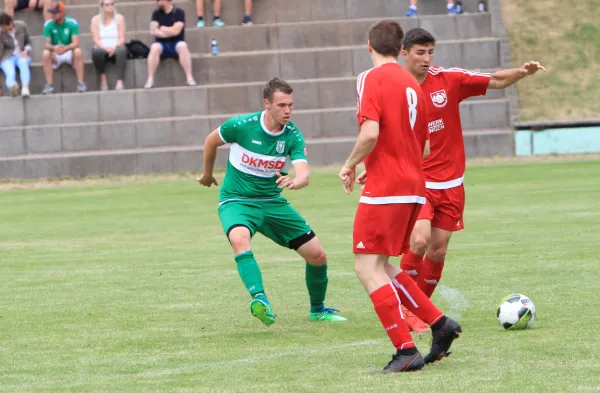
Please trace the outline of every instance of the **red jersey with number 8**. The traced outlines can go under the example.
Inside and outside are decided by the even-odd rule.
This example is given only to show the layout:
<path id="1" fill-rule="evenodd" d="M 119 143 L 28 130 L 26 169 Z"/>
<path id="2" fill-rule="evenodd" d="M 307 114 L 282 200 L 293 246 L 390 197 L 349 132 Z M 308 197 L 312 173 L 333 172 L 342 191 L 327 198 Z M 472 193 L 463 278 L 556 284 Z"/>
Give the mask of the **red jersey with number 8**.
<path id="1" fill-rule="evenodd" d="M 357 82 L 357 114 L 359 126 L 366 120 L 376 121 L 379 125 L 379 136 L 376 146 L 365 159 L 365 166 L 368 174 L 366 184 L 359 202 L 368 204 L 425 203 L 425 184 L 423 172 L 423 151 L 429 136 L 427 125 L 427 104 L 423 93 L 417 81 L 398 63 L 388 63 L 366 71 L 359 75 Z"/>

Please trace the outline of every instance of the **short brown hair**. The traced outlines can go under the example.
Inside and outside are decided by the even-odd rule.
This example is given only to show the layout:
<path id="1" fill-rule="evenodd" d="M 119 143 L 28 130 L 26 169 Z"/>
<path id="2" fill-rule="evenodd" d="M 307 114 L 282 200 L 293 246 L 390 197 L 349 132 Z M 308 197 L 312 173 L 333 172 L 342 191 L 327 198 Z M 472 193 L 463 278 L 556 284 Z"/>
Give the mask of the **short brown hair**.
<path id="1" fill-rule="evenodd" d="M 285 81 L 277 77 L 276 77 L 268 81 L 263 91 L 263 98 L 271 101 L 275 92 L 279 91 L 286 94 L 292 94 L 293 90 L 291 86 Z"/>
<path id="2" fill-rule="evenodd" d="M 0 26 L 8 26 L 12 24 L 13 20 L 13 18 L 9 15 L 5 13 L 0 13 Z"/>
<path id="3" fill-rule="evenodd" d="M 403 42 L 403 49 L 409 52 L 413 45 L 426 45 L 431 44 L 435 45 L 435 39 L 432 34 L 425 30 L 421 28 L 413 28 L 406 33 L 406 36 Z"/>
<path id="4" fill-rule="evenodd" d="M 391 56 L 398 57 L 401 49 L 404 35 L 402 28 L 397 22 L 390 20 L 383 20 L 373 25 L 370 29 L 368 35 L 368 39 L 374 51 L 384 56 Z"/>

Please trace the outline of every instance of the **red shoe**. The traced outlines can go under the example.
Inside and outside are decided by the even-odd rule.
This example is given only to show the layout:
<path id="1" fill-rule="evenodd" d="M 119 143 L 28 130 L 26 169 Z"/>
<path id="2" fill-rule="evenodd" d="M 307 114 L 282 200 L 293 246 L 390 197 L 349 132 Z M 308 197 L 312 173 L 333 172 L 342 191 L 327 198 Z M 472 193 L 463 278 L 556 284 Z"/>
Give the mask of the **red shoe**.
<path id="1" fill-rule="evenodd" d="M 431 331 L 430 327 L 426 324 L 418 317 L 411 312 L 403 305 L 401 305 L 402 310 L 404 317 L 406 323 L 409 328 L 409 330 L 418 333 L 425 333 Z"/>

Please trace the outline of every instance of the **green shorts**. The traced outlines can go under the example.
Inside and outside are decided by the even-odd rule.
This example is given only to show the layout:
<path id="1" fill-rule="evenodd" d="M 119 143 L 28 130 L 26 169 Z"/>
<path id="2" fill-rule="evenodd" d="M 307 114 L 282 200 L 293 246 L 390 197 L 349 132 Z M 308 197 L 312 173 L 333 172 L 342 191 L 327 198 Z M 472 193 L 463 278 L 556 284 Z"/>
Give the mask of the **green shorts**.
<path id="1" fill-rule="evenodd" d="M 218 209 L 219 217 L 224 231 L 227 236 L 234 227 L 245 226 L 250 230 L 252 237 L 258 231 L 278 244 L 284 247 L 295 249 L 314 237 L 314 233 L 303 217 L 283 198 L 261 201 L 233 201 L 222 204 Z"/>

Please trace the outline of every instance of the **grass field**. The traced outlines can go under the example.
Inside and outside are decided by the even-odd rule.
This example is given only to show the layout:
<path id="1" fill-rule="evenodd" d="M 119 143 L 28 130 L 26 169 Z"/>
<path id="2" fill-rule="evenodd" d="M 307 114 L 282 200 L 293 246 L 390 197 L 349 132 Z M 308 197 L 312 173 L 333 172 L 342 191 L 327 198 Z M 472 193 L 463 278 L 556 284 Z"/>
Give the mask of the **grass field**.
<path id="1" fill-rule="evenodd" d="M 353 273 L 350 234 L 357 195 L 345 197 L 334 172 L 315 173 L 309 189 L 285 193 L 310 222 L 329 252 L 330 288 L 327 304 L 341 309 L 350 320 L 340 324 L 309 323 L 303 264 L 293 252 L 282 250 L 259 235 L 253 246 L 279 320 L 269 329 L 249 315 L 248 300 L 216 215 L 217 189 L 200 189 L 192 179 L 107 185 L 0 191 L 0 392 L 433 392 L 577 392 L 600 391 L 598 256 L 600 252 L 600 161 L 566 163 L 483 165 L 468 168 L 466 229 L 453 238 L 444 278 L 434 300 L 462 323 L 464 331 L 450 358 L 412 374 L 374 375 L 369 371 L 385 366 L 394 351 L 376 317 L 370 302 Z M 496 304 L 504 295 L 518 291 L 531 297 L 537 308 L 537 320 L 530 331 L 504 332 L 495 319 Z M 430 337 L 417 338 L 418 348 L 427 353 Z"/>

